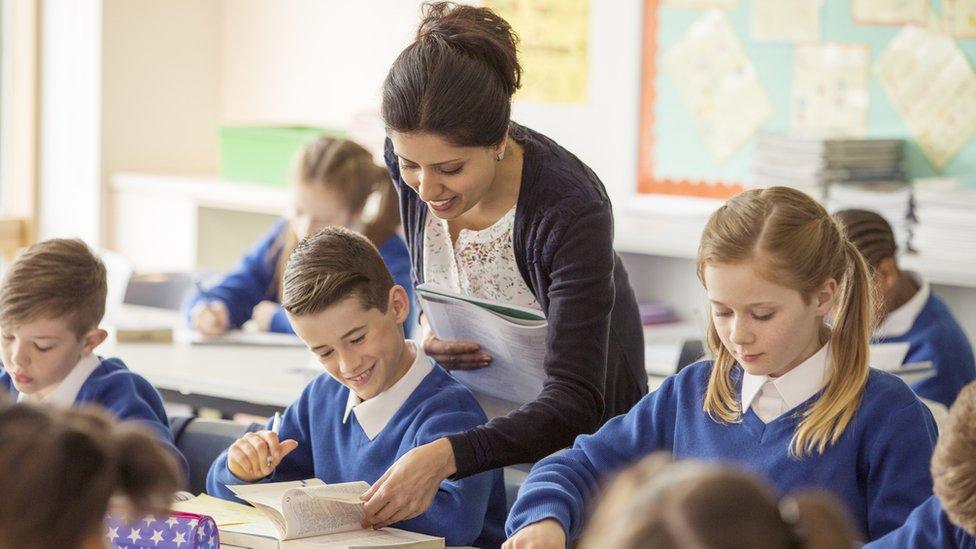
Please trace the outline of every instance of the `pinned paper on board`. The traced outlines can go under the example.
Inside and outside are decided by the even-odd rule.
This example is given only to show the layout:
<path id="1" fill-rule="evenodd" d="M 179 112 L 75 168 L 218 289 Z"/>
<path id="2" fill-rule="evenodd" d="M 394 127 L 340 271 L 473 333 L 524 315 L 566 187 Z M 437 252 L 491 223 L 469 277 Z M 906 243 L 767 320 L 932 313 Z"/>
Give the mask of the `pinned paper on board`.
<path id="1" fill-rule="evenodd" d="M 666 5 L 684 8 L 707 9 L 720 9 L 729 10 L 734 8 L 739 0 L 663 0 L 662 3 Z"/>
<path id="2" fill-rule="evenodd" d="M 819 40 L 821 35 L 821 0 L 752 0 L 751 8 L 750 33 L 753 39 L 765 41 L 806 42 Z"/>
<path id="3" fill-rule="evenodd" d="M 943 17 L 946 29 L 954 38 L 976 38 L 976 0 L 942 0 Z"/>
<path id="4" fill-rule="evenodd" d="M 925 24 L 928 10 L 928 0 L 851 0 L 852 19 L 858 24 L 867 25 L 898 25 L 910 23 Z"/>
<path id="5" fill-rule="evenodd" d="M 870 50 L 867 45 L 844 43 L 823 43 L 819 44 L 798 45 L 795 50 L 792 97 L 792 127 L 796 130 L 802 130 L 829 137 L 862 137 L 868 134 L 867 117 L 869 97 L 868 84 L 869 78 Z"/>
<path id="6" fill-rule="evenodd" d="M 976 75 L 965 56 L 951 37 L 916 27 L 905 27 L 891 42 L 875 64 L 874 71 L 887 95 L 926 155 L 936 168 L 943 169 L 976 132 Z"/>
<path id="7" fill-rule="evenodd" d="M 519 36 L 519 59 L 523 69 L 522 88 L 515 94 L 515 99 L 554 103 L 584 103 L 588 97 L 588 68 L 589 0 L 485 0 L 485 5 L 493 9 L 510 24 Z"/>
<path id="8" fill-rule="evenodd" d="M 758 78 L 755 67 L 746 55 L 741 41 L 721 11 L 710 11 L 699 18 L 664 56 L 664 67 L 676 85 L 679 94 L 710 154 L 719 164 L 727 160 L 773 115 L 771 103 Z"/>

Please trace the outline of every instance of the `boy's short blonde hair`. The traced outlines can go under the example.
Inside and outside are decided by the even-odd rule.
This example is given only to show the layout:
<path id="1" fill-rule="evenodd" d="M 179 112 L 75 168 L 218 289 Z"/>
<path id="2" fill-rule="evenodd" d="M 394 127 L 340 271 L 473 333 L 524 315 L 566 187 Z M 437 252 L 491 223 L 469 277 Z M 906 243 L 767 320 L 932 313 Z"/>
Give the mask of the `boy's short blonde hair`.
<path id="1" fill-rule="evenodd" d="M 365 310 L 377 309 L 385 314 L 388 307 L 388 295 L 395 283 L 377 249 L 362 235 L 341 227 L 329 227 L 303 240 L 290 256 L 285 268 L 282 307 L 291 315 L 302 316 L 318 313 L 350 296 L 357 296 Z"/>
<path id="2" fill-rule="evenodd" d="M 33 245 L 23 252 L 10 267 L 0 284 L 0 326 L 17 325 L 39 319 L 61 319 L 67 321 L 68 327 L 80 337 L 88 331 L 98 326 L 104 315 L 107 290 L 107 277 L 105 265 L 96 257 L 85 243 L 78 239 L 51 239 Z"/>
<path id="3" fill-rule="evenodd" d="M 931 466 L 935 492 L 948 516 L 953 523 L 967 531 L 971 535 L 976 535 L 976 382 L 972 382 L 962 389 L 950 410 L 950 414 L 933 454 Z"/>

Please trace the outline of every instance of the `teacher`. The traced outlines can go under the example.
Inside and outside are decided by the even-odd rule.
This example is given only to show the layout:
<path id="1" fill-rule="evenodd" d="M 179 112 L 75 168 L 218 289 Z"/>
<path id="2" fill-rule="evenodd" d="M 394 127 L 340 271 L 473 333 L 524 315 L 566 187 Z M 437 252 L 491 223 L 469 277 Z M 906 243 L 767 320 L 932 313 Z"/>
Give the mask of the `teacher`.
<path id="1" fill-rule="evenodd" d="M 608 419 L 629 410 L 647 391 L 641 323 L 635 297 L 623 265 L 613 249 L 613 214 L 608 194 L 596 174 L 578 158 L 546 136 L 510 121 L 511 97 L 520 85 L 521 72 L 516 53 L 517 37 L 508 23 L 489 9 L 442 2 L 427 5 L 415 39 L 394 62 L 383 85 L 382 115 L 387 129 L 385 160 L 398 195 L 415 284 L 430 282 L 465 295 L 540 309 L 548 320 L 544 366 L 547 378 L 537 399 L 482 426 L 417 447 L 401 457 L 364 495 L 367 523 L 382 527 L 425 512 L 444 478 L 460 478 L 516 463 L 533 462 L 571 444 L 577 435 L 593 432 Z M 423 349 L 448 370 L 492 367 L 475 342 L 439 340 L 424 326 Z"/>

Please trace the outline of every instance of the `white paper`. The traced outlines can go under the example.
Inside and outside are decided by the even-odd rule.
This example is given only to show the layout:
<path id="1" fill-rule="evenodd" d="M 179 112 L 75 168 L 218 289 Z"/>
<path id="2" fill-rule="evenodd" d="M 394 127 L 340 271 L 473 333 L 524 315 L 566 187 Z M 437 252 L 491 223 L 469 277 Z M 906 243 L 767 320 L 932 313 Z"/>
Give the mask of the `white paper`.
<path id="1" fill-rule="evenodd" d="M 544 321 L 536 326 L 521 325 L 503 318 L 495 313 L 471 303 L 426 294 L 418 290 L 417 297 L 434 333 L 442 340 L 464 340 L 477 342 L 483 352 L 493 358 L 487 367 L 469 371 L 451 370 L 455 378 L 474 392 L 521 404 L 535 400 L 540 393 L 546 377 L 543 364 L 545 356 L 547 325 Z"/>
<path id="2" fill-rule="evenodd" d="M 663 0 L 662 4 L 683 8 L 706 9 L 723 9 L 728 10 L 734 8 L 739 0 Z"/>
<path id="3" fill-rule="evenodd" d="M 947 31 L 957 38 L 976 38 L 976 0 L 942 0 L 943 15 Z"/>
<path id="4" fill-rule="evenodd" d="M 236 345 L 241 346 L 304 347 L 305 343 L 296 335 L 283 333 L 236 330 L 231 330 L 223 334 L 214 336 L 206 336 L 196 332 L 186 332 L 181 335 L 181 339 L 185 340 L 194 345 Z"/>
<path id="5" fill-rule="evenodd" d="M 794 129 L 826 137 L 862 137 L 867 135 L 868 90 L 870 51 L 866 45 L 842 43 L 796 45 L 795 52 L 792 97 L 792 124 Z"/>
<path id="6" fill-rule="evenodd" d="M 875 64 L 875 72 L 884 90 L 928 158 L 939 169 L 944 168 L 976 132 L 976 76 L 966 57 L 951 38 L 922 28 L 905 27 L 891 42 Z"/>
<path id="7" fill-rule="evenodd" d="M 664 56 L 664 66 L 671 77 L 703 140 L 710 155 L 719 163 L 725 162 L 751 137 L 772 114 L 771 103 L 757 76 L 755 68 L 746 55 L 742 44 L 723 12 L 711 11 L 699 18 L 684 35 Z"/>
<path id="8" fill-rule="evenodd" d="M 873 368 L 888 371 L 896 370 L 901 368 L 910 346 L 908 342 L 898 342 L 896 343 L 887 343 L 871 344 L 869 348 L 869 365 Z"/>
<path id="9" fill-rule="evenodd" d="M 752 0 L 751 8 L 750 33 L 755 40 L 767 41 L 805 42 L 819 40 L 821 33 L 821 0 Z"/>
<path id="10" fill-rule="evenodd" d="M 895 25 L 907 23 L 925 24 L 928 5 L 926 0 L 851 0 L 852 19 L 859 24 L 884 25 Z"/>

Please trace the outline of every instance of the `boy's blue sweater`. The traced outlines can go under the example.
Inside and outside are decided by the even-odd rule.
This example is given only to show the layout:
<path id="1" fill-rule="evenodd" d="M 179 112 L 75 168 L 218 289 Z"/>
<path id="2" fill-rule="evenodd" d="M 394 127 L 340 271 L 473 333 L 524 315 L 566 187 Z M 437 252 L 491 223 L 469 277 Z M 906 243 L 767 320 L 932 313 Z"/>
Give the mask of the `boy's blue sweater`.
<path id="1" fill-rule="evenodd" d="M 272 250 L 282 232 L 288 228 L 287 220 L 281 219 L 243 256 L 237 267 L 225 276 L 221 282 L 208 290 L 210 299 L 221 300 L 228 308 L 231 327 L 239 327 L 252 317 L 253 308 L 262 301 L 272 301 L 280 304 L 279 288 L 271 286 L 281 250 Z M 416 317 L 412 282 L 410 274 L 411 263 L 405 243 L 400 236 L 393 234 L 378 247 L 379 252 L 396 283 L 404 287 L 411 302 L 411 317 L 404 323 L 405 337 L 409 338 Z M 295 333 L 285 312 L 280 306 L 271 320 L 270 332 Z M 184 316 L 190 322 L 189 315 L 195 305 L 208 297 L 196 292 L 183 306 Z"/>
<path id="2" fill-rule="evenodd" d="M 174 447 L 172 434 L 161 396 L 145 378 L 129 370 L 120 358 L 99 358 L 100 364 L 84 382 L 75 400 L 76 405 L 94 403 L 102 406 L 120 420 L 135 420 L 152 429 L 177 458 L 184 474 L 188 474 L 188 466 L 184 456 Z M 0 387 L 16 399 L 19 394 L 8 372 L 4 371 L 0 375 Z"/>
<path id="3" fill-rule="evenodd" d="M 310 383 L 299 399 L 285 410 L 280 427 L 279 440 L 295 439 L 300 445 L 283 459 L 273 474 L 260 482 L 292 481 L 316 477 L 329 484 L 362 480 L 371 484 L 378 480 L 397 459 L 411 449 L 450 434 L 470 429 L 486 422 L 486 417 L 471 393 L 436 364 L 373 441 L 368 438 L 352 413 L 342 422 L 350 390 L 325 373 Z M 481 547 L 498 547 L 503 540 L 503 526 L 505 515 L 505 496 L 501 470 L 493 470 L 456 481 L 443 481 L 429 510 L 421 516 L 392 525 L 399 528 L 446 538 L 447 545 L 475 545 Z M 226 449 L 212 465 L 207 480 L 207 493 L 218 497 L 238 501 L 226 485 L 245 484 L 228 470 Z"/>
<path id="4" fill-rule="evenodd" d="M 913 509 L 931 493 L 932 484 L 928 466 L 937 431 L 931 415 L 906 384 L 892 374 L 871 370 L 860 408 L 838 442 L 828 447 L 824 453 L 797 459 L 789 455 L 789 446 L 799 422 L 799 413 L 819 398 L 819 393 L 794 410 L 765 425 L 751 409 L 745 412 L 740 423 L 724 424 L 713 420 L 703 412 L 704 396 L 713 362 L 701 361 L 668 378 L 658 390 L 642 399 L 629 413 L 612 419 L 593 435 L 579 436 L 570 450 L 539 462 L 531 471 L 508 518 L 506 530 L 509 535 L 530 524 L 552 517 L 562 523 L 570 539 L 580 535 L 585 513 L 600 480 L 656 450 L 670 451 L 677 457 L 721 461 L 734 464 L 765 477 L 783 494 L 800 488 L 815 487 L 827 489 L 844 501 L 855 523 L 869 539 L 875 539 L 900 526 Z M 737 392 L 743 371 L 736 365 L 733 375 Z"/>
<path id="5" fill-rule="evenodd" d="M 903 526 L 876 540 L 866 545 L 864 549 L 884 549 L 909 548 L 922 549 L 926 548 L 937 549 L 971 549 L 976 547 L 976 538 L 950 522 L 937 496 L 933 495 L 913 511 Z"/>
<path id="6" fill-rule="evenodd" d="M 930 293 L 929 297 L 908 333 L 895 337 L 878 338 L 875 342 L 882 343 L 908 342 L 910 346 L 905 359 L 906 363 L 931 361 L 935 370 L 935 375 L 916 382 L 911 386 L 919 396 L 951 406 L 960 390 L 971 381 L 976 380 L 976 367 L 972 348 L 966 336 L 942 300 Z"/>

